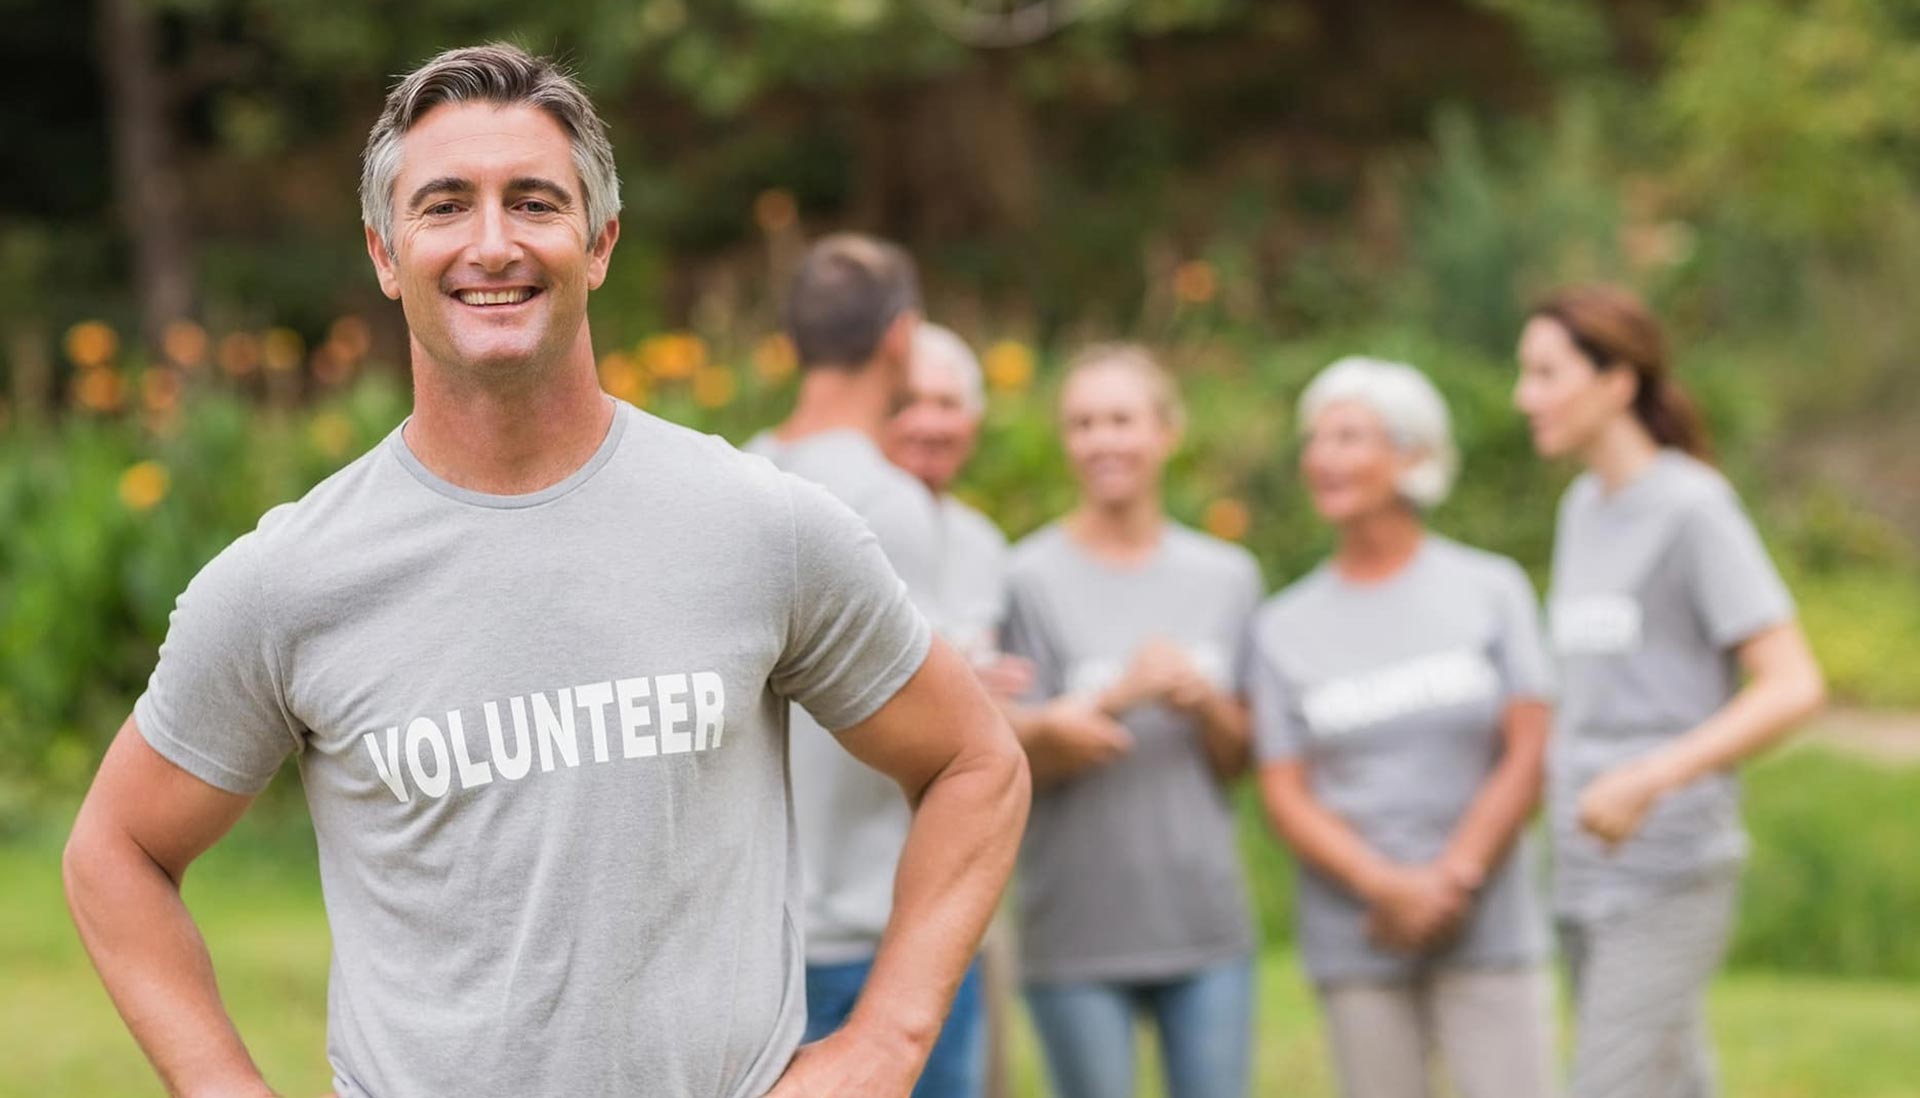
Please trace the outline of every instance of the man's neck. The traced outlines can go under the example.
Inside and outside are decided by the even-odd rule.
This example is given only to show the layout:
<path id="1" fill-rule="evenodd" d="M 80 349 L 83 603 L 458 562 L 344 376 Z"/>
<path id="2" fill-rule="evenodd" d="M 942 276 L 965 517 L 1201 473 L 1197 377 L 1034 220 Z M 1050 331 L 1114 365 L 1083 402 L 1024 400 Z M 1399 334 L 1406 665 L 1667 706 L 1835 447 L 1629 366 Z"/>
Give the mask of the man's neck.
<path id="1" fill-rule="evenodd" d="M 536 492 L 561 481 L 586 464 L 606 438 L 615 410 L 614 401 L 601 390 L 593 364 L 590 342 L 583 328 L 581 340 L 560 365 L 530 373 L 526 382 L 495 384 L 456 375 L 428 359 L 417 344 L 414 349 L 415 408 L 403 434 L 408 448 L 429 471 L 460 488 L 491 494 L 514 495 Z"/>
<path id="2" fill-rule="evenodd" d="M 894 395 L 887 387 L 883 373 L 877 366 L 870 364 L 859 371 L 815 367 L 802 376 L 794 410 L 773 432 L 778 440 L 790 443 L 829 431 L 851 430 L 862 434 L 878 443 L 888 417 L 893 409 Z"/>

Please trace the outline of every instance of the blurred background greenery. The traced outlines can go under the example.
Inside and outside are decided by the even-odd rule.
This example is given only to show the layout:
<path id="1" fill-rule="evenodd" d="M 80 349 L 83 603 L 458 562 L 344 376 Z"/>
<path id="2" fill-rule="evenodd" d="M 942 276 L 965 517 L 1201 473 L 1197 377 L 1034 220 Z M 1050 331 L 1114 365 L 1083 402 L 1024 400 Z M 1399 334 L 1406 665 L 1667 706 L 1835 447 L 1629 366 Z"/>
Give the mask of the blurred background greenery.
<path id="1" fill-rule="evenodd" d="M 1290 402 L 1314 370 L 1346 352 L 1404 358 L 1432 371 L 1453 404 L 1467 470 L 1438 527 L 1516 557 L 1543 580 L 1561 471 L 1537 464 L 1508 402 L 1516 328 L 1531 296 L 1567 279 L 1612 278 L 1642 289 L 1671 322 L 1680 372 L 1705 404 L 1725 466 L 1756 512 L 1845 706 L 1920 710 L 1920 457 L 1911 425 L 1920 410 L 1920 5 L 1903 0 L 568 0 L 528 6 L 489 0 L 97 0 L 77 5 L 1 0 L 0 362 L 0 848 L 43 873 L 64 817 L 151 668 L 174 596 L 202 563 L 273 504 L 294 498 L 389 431 L 408 410 L 403 321 L 370 277 L 354 193 L 359 149 L 389 78 L 444 46 L 504 36 L 572 59 L 612 124 L 626 207 L 612 275 L 592 306 L 603 384 L 620 398 L 737 441 L 778 417 L 792 393 L 792 352 L 775 332 L 782 281 L 809 236 L 848 226 L 901 238 L 921 259 L 931 314 L 976 341 L 993 396 L 985 436 L 964 491 L 1018 536 L 1061 511 L 1071 495 L 1049 422 L 1049 383 L 1077 342 L 1122 334 L 1154 344 L 1184 378 L 1194 425 L 1169 487 L 1177 516 L 1252 547 L 1276 586 L 1302 573 L 1328 546 L 1294 483 Z M 1920 979 L 1920 865 L 1910 852 L 1913 769 L 1808 751 L 1759 767 L 1751 799 L 1759 840 L 1735 959 L 1749 988 L 1785 971 L 1877 981 Z M 1248 828 L 1270 940 L 1286 942 L 1284 855 Z M 1762 1094 L 1910 1093 L 1842 1084 L 1861 1058 L 1835 1054 Z M 274 849 L 306 850 L 311 840 L 293 823 L 255 836 Z M 267 904 L 300 887 L 274 877 Z"/>

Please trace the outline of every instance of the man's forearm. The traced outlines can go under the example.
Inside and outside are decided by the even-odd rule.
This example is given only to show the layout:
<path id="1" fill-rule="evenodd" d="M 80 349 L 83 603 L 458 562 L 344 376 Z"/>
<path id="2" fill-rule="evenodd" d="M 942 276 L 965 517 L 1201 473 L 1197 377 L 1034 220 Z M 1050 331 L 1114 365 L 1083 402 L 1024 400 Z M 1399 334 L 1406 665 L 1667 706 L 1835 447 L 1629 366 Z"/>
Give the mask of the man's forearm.
<path id="1" fill-rule="evenodd" d="M 864 990 L 847 1024 L 885 1041 L 896 1042 L 921 1059 L 929 1052 L 1012 871 L 1030 802 L 1026 758 L 1008 742 L 1004 748 L 984 749 L 958 759 L 927 786 L 917 805 L 896 876 L 893 911 Z"/>
<path id="2" fill-rule="evenodd" d="M 172 1095 L 253 1096 L 272 1094 L 249 1056 L 219 998 L 209 952 L 180 895 L 177 883 L 132 840 L 89 825 L 84 813 L 67 848 L 63 866 L 68 899 L 81 939 L 124 1021 Z"/>

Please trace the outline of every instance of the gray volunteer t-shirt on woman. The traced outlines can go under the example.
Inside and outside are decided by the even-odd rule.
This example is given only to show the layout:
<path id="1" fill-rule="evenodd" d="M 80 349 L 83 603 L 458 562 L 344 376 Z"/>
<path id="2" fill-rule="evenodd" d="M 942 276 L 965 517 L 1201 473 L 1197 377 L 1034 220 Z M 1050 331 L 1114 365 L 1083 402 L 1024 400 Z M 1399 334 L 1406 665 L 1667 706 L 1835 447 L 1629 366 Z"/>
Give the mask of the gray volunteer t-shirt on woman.
<path id="1" fill-rule="evenodd" d="M 1304 761 L 1312 794 L 1374 849 L 1400 864 L 1426 864 L 1441 856 L 1454 829 L 1497 764 L 1504 744 L 1502 716 L 1509 701 L 1549 697 L 1550 674 L 1534 593 L 1521 568 L 1504 558 L 1429 533 L 1403 571 L 1379 583 L 1354 584 L 1326 563 L 1268 601 L 1257 616 L 1251 689 L 1257 755 L 1262 763 Z M 1546 927 L 1536 895 L 1529 844 L 1523 839 L 1488 876 L 1456 938 L 1435 953 L 1411 955 L 1376 947 L 1366 936 L 1367 905 L 1344 886 L 1301 861 L 1297 877 L 1298 942 L 1308 973 L 1319 983 L 1411 980 L 1429 966 L 1487 967 L 1535 964 L 1547 955 Z"/>
<path id="2" fill-rule="evenodd" d="M 1143 980 L 1180 976 L 1249 954 L 1253 944 L 1247 894 L 1236 842 L 1232 805 L 1205 752 L 1198 720 L 1159 703 L 1134 707 L 1119 718 L 1136 741 L 1131 753 L 1036 792 L 1020 860 L 1018 894 L 1024 979 L 1035 982 Z M 1153 557 L 1135 568 L 1116 567 L 1084 552 L 1057 522 L 1022 540 L 1013 551 L 1006 650 L 1035 664 L 1036 700 L 1098 692 L 1116 680 L 1142 645 L 1156 637 L 1180 646 L 1217 687 L 1243 693 L 1248 626 L 1264 590 L 1254 558 L 1240 548 L 1169 522 Z"/>
<path id="3" fill-rule="evenodd" d="M 1658 800 L 1639 833 L 1611 853 L 1578 826 L 1578 796 L 1594 778 L 1693 729 L 1725 704 L 1738 687 L 1737 646 L 1755 633 L 1793 618 L 1792 600 L 1731 487 L 1715 469 L 1681 452 L 1666 450 L 1641 475 L 1610 496 L 1592 473 L 1578 477 L 1561 501 L 1548 615 L 1563 684 L 1551 759 L 1551 815 L 1555 832 L 1556 911 L 1573 919 L 1593 919 L 1622 911 L 1744 858 L 1747 843 L 1739 817 L 1737 778 L 1730 772 L 1712 774 Z"/>
<path id="4" fill-rule="evenodd" d="M 799 1041 L 804 1015 L 797 860 L 785 773 L 790 698 L 836 729 L 865 720 L 905 683 L 925 658 L 930 633 L 861 520 L 822 491 L 730 447 L 620 404 L 599 451 L 574 475 L 536 494 L 495 497 L 446 484 L 415 459 L 399 431 L 293 504 L 277 507 L 200 572 L 179 600 L 154 675 L 134 711 L 141 732 L 161 754 L 215 787 L 256 794 L 290 753 L 296 757 L 313 819 L 332 942 L 327 1053 L 339 1095 L 762 1095 L 779 1076 Z"/>

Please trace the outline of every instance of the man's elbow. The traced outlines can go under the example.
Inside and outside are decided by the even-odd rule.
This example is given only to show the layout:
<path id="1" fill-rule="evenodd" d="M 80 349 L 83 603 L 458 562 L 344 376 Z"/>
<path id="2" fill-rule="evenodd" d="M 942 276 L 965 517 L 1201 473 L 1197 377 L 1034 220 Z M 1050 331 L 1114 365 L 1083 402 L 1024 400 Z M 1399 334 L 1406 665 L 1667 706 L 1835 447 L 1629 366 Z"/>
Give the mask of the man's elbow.
<path id="1" fill-rule="evenodd" d="M 1023 831 L 1032 796 L 1033 775 L 1026 749 L 1009 727 L 1002 736 L 996 737 L 992 751 L 991 765 L 997 778 L 1006 809 L 1016 832 Z"/>
<path id="2" fill-rule="evenodd" d="M 83 812 L 65 843 L 61 859 L 61 872 L 64 891 L 70 913 L 77 923 L 82 923 L 89 896 L 97 889 L 98 876 L 103 856 L 96 827 L 92 826 Z"/>

